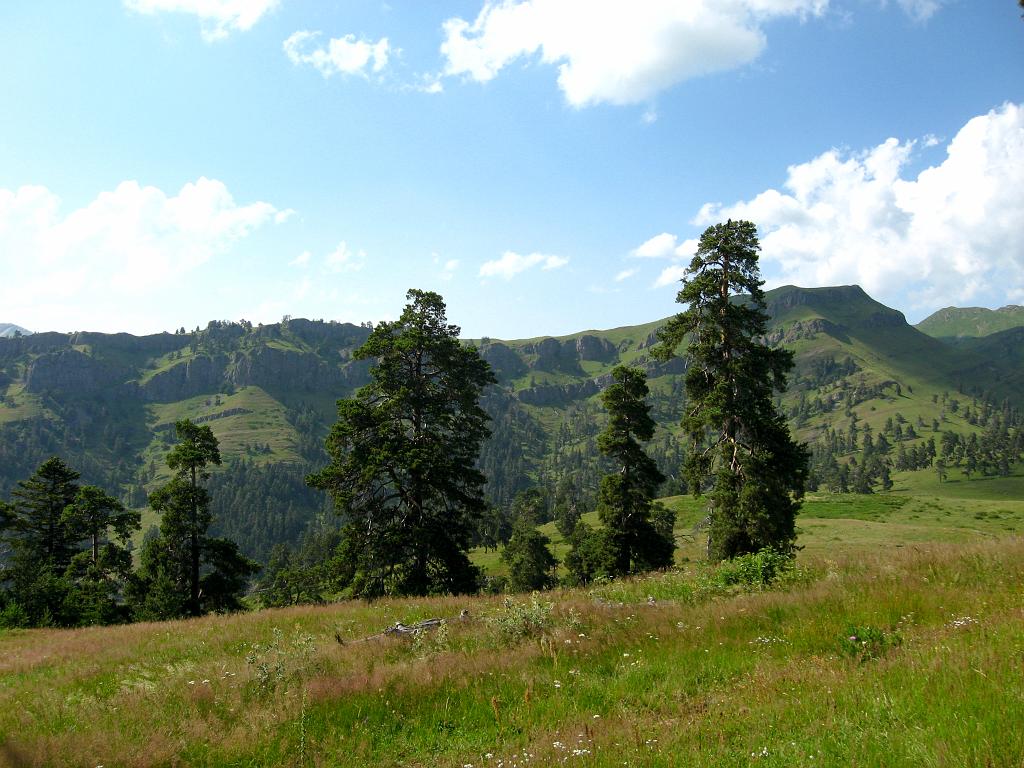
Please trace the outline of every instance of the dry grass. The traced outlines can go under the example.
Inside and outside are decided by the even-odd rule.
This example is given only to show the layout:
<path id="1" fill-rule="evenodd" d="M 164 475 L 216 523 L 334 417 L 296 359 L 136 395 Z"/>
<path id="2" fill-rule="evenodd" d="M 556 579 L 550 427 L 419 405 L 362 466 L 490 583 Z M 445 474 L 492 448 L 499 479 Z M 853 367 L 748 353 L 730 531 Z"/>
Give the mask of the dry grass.
<path id="1" fill-rule="evenodd" d="M 1021 765 L 1024 735 L 1005 724 L 1024 721 L 1024 542 L 1007 540 L 965 546 L 934 544 L 891 553 L 807 560 L 808 578 L 783 591 L 692 593 L 693 572 L 655 577 L 616 586 L 615 601 L 600 590 L 551 592 L 551 625 L 545 632 L 509 645 L 488 618 L 502 614 L 501 601 L 493 598 L 401 600 L 289 609 L 171 623 L 65 631 L 43 630 L 0 634 L 0 761 L 12 765 L 492 765 L 727 765 Z M 849 626 L 867 625 L 903 636 L 890 654 L 862 663 L 841 655 L 839 642 Z M 395 621 L 457 615 L 464 606 L 472 610 L 469 621 L 451 621 L 442 637 L 368 639 Z M 651 588 L 688 597 L 645 600 Z"/>

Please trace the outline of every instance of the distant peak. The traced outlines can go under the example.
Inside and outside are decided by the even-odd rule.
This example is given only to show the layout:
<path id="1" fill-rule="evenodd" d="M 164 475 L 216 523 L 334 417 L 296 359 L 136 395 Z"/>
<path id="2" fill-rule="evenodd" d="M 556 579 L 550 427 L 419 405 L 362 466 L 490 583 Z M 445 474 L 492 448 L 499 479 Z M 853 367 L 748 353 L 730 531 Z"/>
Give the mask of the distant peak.
<path id="1" fill-rule="evenodd" d="M 11 323 L 0 323 L 0 338 L 7 338 L 19 336 L 27 336 L 32 334 L 32 332 L 18 325 Z"/>

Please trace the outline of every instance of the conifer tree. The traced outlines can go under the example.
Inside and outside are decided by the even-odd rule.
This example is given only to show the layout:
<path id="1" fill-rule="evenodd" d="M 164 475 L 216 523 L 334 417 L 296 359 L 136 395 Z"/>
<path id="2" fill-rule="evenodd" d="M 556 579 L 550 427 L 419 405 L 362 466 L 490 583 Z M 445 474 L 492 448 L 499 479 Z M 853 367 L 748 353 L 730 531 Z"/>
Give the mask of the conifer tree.
<path id="1" fill-rule="evenodd" d="M 598 437 L 599 450 L 614 461 L 617 471 L 602 478 L 598 498 L 599 518 L 610 534 L 615 560 L 610 570 L 615 575 L 670 566 L 673 560 L 674 540 L 655 528 L 651 520 L 652 505 L 659 487 L 665 478 L 639 442 L 653 438 L 656 426 L 645 399 L 649 393 L 645 373 L 640 369 L 618 366 L 611 372 L 614 382 L 603 391 L 601 398 L 609 416 L 607 427 Z"/>
<path id="2" fill-rule="evenodd" d="M 19 482 L 12 495 L 14 501 L 9 520 L 8 542 L 12 551 L 3 571 L 3 581 L 9 585 L 12 600 L 19 605 L 29 626 L 51 625 L 73 626 L 78 620 L 77 610 L 68 597 L 71 586 L 64 575 L 77 550 L 81 537 L 63 514 L 77 494 L 79 474 L 57 457 L 51 457 L 42 464 L 29 479 Z"/>
<path id="3" fill-rule="evenodd" d="M 80 488 L 73 502 L 64 511 L 63 519 L 89 546 L 73 557 L 65 573 L 73 586 L 72 599 L 79 613 L 79 624 L 105 624 L 125 619 L 126 615 L 124 608 L 118 601 L 122 588 L 130 578 L 132 566 L 130 539 L 132 533 L 140 528 L 140 512 L 126 509 L 120 502 L 96 486 L 85 486 Z"/>
<path id="4" fill-rule="evenodd" d="M 480 575 L 465 554 L 486 505 L 482 494 L 485 478 L 475 465 L 482 441 L 489 435 L 488 417 L 478 403 L 484 387 L 496 382 L 489 366 L 474 347 L 460 344 L 458 326 L 447 323 L 444 300 L 436 293 L 410 289 L 406 306 L 398 321 L 379 323 L 353 357 L 376 362 L 369 384 L 338 404 L 338 419 L 325 442 L 331 464 L 308 479 L 311 485 L 331 492 L 336 510 L 346 518 L 343 546 L 356 564 L 350 593 L 367 597 L 395 594 L 459 593 L 476 590 Z"/>
<path id="5" fill-rule="evenodd" d="M 682 424 L 692 443 L 684 466 L 691 492 L 698 496 L 712 479 L 708 552 L 715 561 L 768 547 L 791 552 L 795 541 L 795 520 L 807 475 L 808 452 L 793 440 L 783 417 L 774 407 L 772 393 L 783 389 L 794 359 L 791 352 L 766 346 L 763 342 L 768 318 L 758 263 L 759 244 L 754 223 L 732 220 L 709 227 L 701 236 L 696 253 L 685 274 L 676 301 L 687 306 L 659 332 L 658 356 L 668 359 L 686 341 L 688 365 L 685 379 L 688 402 Z"/>
<path id="6" fill-rule="evenodd" d="M 186 419 L 175 424 L 178 442 L 167 455 L 167 466 L 175 472 L 170 481 L 149 496 L 150 506 L 162 515 L 159 535 L 147 541 L 140 556 L 140 567 L 129 592 L 139 619 L 166 619 L 215 611 L 236 610 L 241 607 L 239 600 L 249 578 L 259 569 L 255 563 L 242 555 L 234 541 L 208 536 L 208 529 L 212 521 L 209 492 L 202 483 L 209 478 L 209 466 L 221 464 L 218 442 L 209 426 L 198 426 Z"/>
<path id="7" fill-rule="evenodd" d="M 502 552 L 501 559 L 508 567 L 508 583 L 510 591 L 518 592 L 550 589 L 557 581 L 555 573 L 558 562 L 549 549 L 550 539 L 536 527 L 536 523 L 527 517 L 520 517 L 514 522 L 511 538 Z"/>

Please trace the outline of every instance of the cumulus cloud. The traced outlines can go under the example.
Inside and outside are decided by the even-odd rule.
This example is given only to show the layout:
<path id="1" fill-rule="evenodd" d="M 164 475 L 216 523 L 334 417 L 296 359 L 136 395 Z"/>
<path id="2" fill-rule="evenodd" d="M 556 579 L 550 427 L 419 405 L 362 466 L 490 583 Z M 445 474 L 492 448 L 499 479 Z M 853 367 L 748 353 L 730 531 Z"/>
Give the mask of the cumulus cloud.
<path id="1" fill-rule="evenodd" d="M 336 273 L 360 271 L 364 266 L 366 258 L 366 252 L 362 250 L 355 251 L 349 247 L 345 241 L 341 241 L 334 251 L 328 254 L 324 260 L 324 266 L 328 272 Z"/>
<path id="2" fill-rule="evenodd" d="M 5 278 L 0 284 L 0 306 L 19 317 L 38 316 L 44 307 L 52 314 L 44 322 L 57 322 L 72 310 L 103 296 L 107 304 L 111 295 L 151 300 L 154 295 L 267 224 L 276 222 L 281 211 L 265 201 L 239 205 L 221 181 L 201 178 L 170 195 L 157 188 L 126 181 L 76 210 L 63 214 L 59 197 L 44 186 L 27 186 L 14 190 L 0 189 L 0 253 L 12 255 L 5 262 Z"/>
<path id="3" fill-rule="evenodd" d="M 309 250 L 302 252 L 291 261 L 289 263 L 290 266 L 304 267 L 309 266 L 312 256 Z"/>
<path id="4" fill-rule="evenodd" d="M 638 269 L 634 268 L 630 268 L 621 271 L 616 274 L 614 278 L 615 282 L 621 282 L 630 278 L 637 274 Z"/>
<path id="5" fill-rule="evenodd" d="M 686 267 L 680 264 L 676 264 L 664 268 L 654 282 L 653 287 L 662 287 L 676 283 L 683 279 L 686 271 Z"/>
<path id="6" fill-rule="evenodd" d="M 677 236 L 666 232 L 664 232 L 651 238 L 630 252 L 630 255 L 636 258 L 690 258 L 696 250 L 697 241 L 693 239 L 688 239 L 679 244 Z"/>
<path id="7" fill-rule="evenodd" d="M 285 40 L 282 47 L 289 60 L 296 65 L 309 65 L 314 67 L 326 78 L 336 74 L 368 76 L 368 72 L 381 73 L 387 65 L 392 49 L 386 37 L 374 42 L 357 38 L 350 34 L 343 37 L 328 40 L 326 45 L 317 45 L 316 41 L 322 33 L 303 30 L 294 33 Z"/>
<path id="8" fill-rule="evenodd" d="M 523 255 L 507 250 L 500 259 L 485 262 L 480 268 L 479 277 L 498 277 L 508 280 L 520 273 L 537 266 L 546 271 L 556 269 L 565 266 L 569 260 L 565 257 L 535 253 Z"/>
<path id="9" fill-rule="evenodd" d="M 445 74 L 486 83 L 517 59 L 538 56 L 541 62 L 558 66 L 558 84 L 569 104 L 577 108 L 600 103 L 631 104 L 650 100 L 655 94 L 685 80 L 739 67 L 756 59 L 767 45 L 763 25 L 775 18 L 820 16 L 827 8 L 830 0 L 649 0 L 639 3 L 622 0 L 488 0 L 473 22 L 454 17 L 443 24 L 445 38 L 441 46 Z"/>
<path id="10" fill-rule="evenodd" d="M 705 204 L 693 222 L 701 226 L 730 218 L 752 220 L 761 228 L 762 264 L 774 283 L 789 282 L 810 286 L 857 283 L 876 296 L 893 303 L 918 308 L 980 300 L 998 304 L 1024 295 L 1024 113 L 1021 105 L 1007 104 L 968 121 L 947 145 L 945 160 L 912 176 L 907 170 L 915 156 L 916 142 L 891 138 L 876 147 L 859 152 L 829 151 L 809 161 L 790 167 L 782 190 L 770 189 L 734 205 Z"/>
<path id="11" fill-rule="evenodd" d="M 248 31 L 264 16 L 278 5 L 278 0 L 123 0 L 124 7 L 134 12 L 150 15 L 162 12 L 176 12 L 196 15 L 200 21 L 202 37 L 209 42 L 225 39 L 232 31 Z"/>

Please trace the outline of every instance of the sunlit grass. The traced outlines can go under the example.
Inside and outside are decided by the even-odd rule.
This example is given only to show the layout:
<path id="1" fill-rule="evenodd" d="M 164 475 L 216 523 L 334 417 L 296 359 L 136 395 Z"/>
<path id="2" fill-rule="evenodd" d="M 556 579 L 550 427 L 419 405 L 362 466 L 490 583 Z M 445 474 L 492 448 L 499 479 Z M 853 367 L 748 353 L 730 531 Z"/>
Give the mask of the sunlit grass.
<path id="1" fill-rule="evenodd" d="M 1017 765 L 1024 756 L 1024 732 L 1010 724 L 1024 721 L 1024 605 L 1024 541 L 1011 539 L 970 544 L 929 544 L 889 551 L 802 555 L 802 574 L 783 588 L 749 592 L 700 587 L 709 570 L 705 565 L 582 591 L 558 591 L 536 597 L 540 609 L 550 601 L 550 625 L 524 640 L 508 641 L 499 626 L 512 619 L 499 598 L 396 600 L 289 609 L 171 623 L 63 631 L 33 630 L 0 635 L 0 755 L 30 765 L 498 765 L 838 765 Z M 873 627 L 901 638 L 884 656 L 860 661 L 842 651 L 849 627 Z M 444 636 L 372 637 L 394 622 L 456 616 L 466 608 L 470 617 L 448 623 Z"/>

